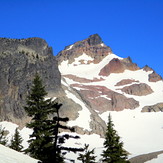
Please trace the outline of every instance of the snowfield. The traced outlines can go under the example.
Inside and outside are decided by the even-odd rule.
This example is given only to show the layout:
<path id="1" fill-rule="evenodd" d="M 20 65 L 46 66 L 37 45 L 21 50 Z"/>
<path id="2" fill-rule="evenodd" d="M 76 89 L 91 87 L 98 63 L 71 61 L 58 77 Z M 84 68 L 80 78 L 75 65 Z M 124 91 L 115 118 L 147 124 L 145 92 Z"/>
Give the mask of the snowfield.
<path id="1" fill-rule="evenodd" d="M 126 111 L 117 112 L 111 111 L 113 112 L 106 112 L 102 114 L 101 113 L 101 118 L 105 120 L 107 122 L 108 117 L 109 113 L 111 114 L 113 122 L 118 133 L 124 143 L 124 148 L 130 153 L 129 158 L 139 155 L 153 152 L 160 151 L 163 149 L 163 138 L 162 140 L 163 132 L 163 113 L 158 112 L 150 113 L 141 113 L 140 110 L 124 110 Z M 78 134 L 78 136 L 80 136 L 80 139 L 70 139 L 66 141 L 65 146 L 78 147 L 84 147 L 84 144 L 89 144 L 89 149 L 94 149 L 95 147 L 95 154 L 97 157 L 97 162 L 101 158 L 101 154 L 103 149 L 103 145 L 104 139 L 99 137 L 101 136 L 96 134 L 88 135 L 81 135 Z M 15 157 L 18 159 L 16 163 L 33 163 L 37 161 L 33 160 L 30 162 L 24 162 L 18 161 L 22 159 L 22 157 L 26 157 L 30 159 L 32 159 L 28 157 L 23 155 L 24 154 L 19 155 L 15 154 L 18 152 L 12 154 L 12 155 L 8 154 L 8 158 L 6 158 L 7 148 L 3 147 L 6 150 L 0 150 L 0 158 L 3 157 L 3 162 L 2 163 L 14 163 L 14 161 Z M 31 130 L 27 129 L 28 128 L 23 128 L 20 132 L 24 140 L 23 145 L 27 148 L 27 144 L 26 140 L 28 140 L 29 136 L 30 133 L 31 135 Z M 6 130 L 9 130 L 12 135 L 13 133 L 13 128 L 18 126 L 10 122 L 3 122 L 0 124 L 4 124 Z M 147 162 L 149 163 L 159 163 L 163 162 L 163 155 L 159 155 L 158 159 L 159 161 L 156 159 Z M 66 158 L 70 159 L 74 159 L 76 160 L 77 156 L 78 155 L 71 152 L 66 155 Z M 73 133 L 70 134 L 74 135 L 77 135 L 77 134 Z M 9 162 L 9 160 L 13 161 Z M 79 161 L 75 161 L 78 163 Z M 26 159 L 23 160 L 26 161 Z M 68 159 L 67 162 L 69 162 Z"/>
<path id="2" fill-rule="evenodd" d="M 114 54 L 110 53 L 103 59 L 100 63 L 96 64 L 93 63 L 87 64 L 88 63 L 93 60 L 93 58 L 84 53 L 82 53 L 84 54 L 77 58 L 75 58 L 75 60 L 72 64 L 68 64 L 68 61 L 63 61 L 58 67 L 62 75 L 68 74 L 72 74 L 77 76 L 79 77 L 83 77 L 89 79 L 93 79 L 97 77 L 97 78 L 100 76 L 98 75 L 101 69 L 110 62 L 113 58 L 116 58 L 123 59 Z M 80 60 L 81 61 L 85 63 L 85 64 L 81 64 Z"/>
<path id="3" fill-rule="evenodd" d="M 27 155 L 26 155 L 22 153 L 20 153 L 16 151 L 2 145 L 0 145 L 0 163 L 36 163 L 39 161 L 37 160 L 32 158 Z"/>
<path id="4" fill-rule="evenodd" d="M 64 61 L 59 65 L 59 69 L 62 75 L 66 75 L 70 74 L 87 79 L 92 79 L 96 78 L 98 79 L 103 78 L 104 80 L 94 82 L 86 83 L 80 83 L 68 78 L 65 78 L 67 85 L 75 84 L 92 85 L 104 86 L 107 88 L 124 95 L 129 98 L 133 98 L 139 102 L 140 106 L 134 110 L 125 110 L 120 112 L 112 111 L 105 112 L 99 116 L 107 123 L 109 113 L 111 114 L 113 122 L 118 133 L 124 143 L 124 148 L 130 153 L 129 158 L 139 155 L 163 150 L 163 112 L 158 112 L 142 113 L 141 110 L 144 106 L 157 104 L 158 103 L 163 102 L 163 81 L 153 82 L 148 81 L 149 75 L 154 71 L 149 71 L 147 72 L 142 69 L 134 71 L 126 70 L 122 73 L 113 73 L 108 76 L 99 76 L 100 70 L 114 58 L 123 59 L 114 54 L 108 54 L 100 63 L 96 64 L 90 63 L 92 64 L 86 64 L 91 61 L 93 61 L 91 57 L 84 53 L 84 54 L 74 60 L 76 61 L 71 64 L 68 64 L 68 61 Z M 140 96 L 130 95 L 118 89 L 125 87 L 123 86 L 116 86 L 117 83 L 124 79 L 128 79 L 135 80 L 135 82 L 124 86 L 128 86 L 134 84 L 145 83 L 149 85 L 154 92 L 150 94 L 145 96 Z M 98 142 L 97 149 L 95 150 L 99 160 L 103 145 L 103 141 L 97 137 L 93 137 L 93 135 L 88 136 L 95 142 Z M 159 163 L 163 162 L 163 154 L 157 158 L 147 162 L 152 163 L 156 162 Z M 81 138 L 85 140 L 85 142 L 89 142 L 89 139 L 85 139 L 82 135 Z M 93 146 L 91 145 L 92 148 L 96 148 L 96 143 L 94 143 Z M 88 121 L 88 116 L 86 116 L 84 121 Z M 74 87 L 79 90 L 84 88 Z M 80 61 L 81 61 L 82 59 L 82 65 Z"/>

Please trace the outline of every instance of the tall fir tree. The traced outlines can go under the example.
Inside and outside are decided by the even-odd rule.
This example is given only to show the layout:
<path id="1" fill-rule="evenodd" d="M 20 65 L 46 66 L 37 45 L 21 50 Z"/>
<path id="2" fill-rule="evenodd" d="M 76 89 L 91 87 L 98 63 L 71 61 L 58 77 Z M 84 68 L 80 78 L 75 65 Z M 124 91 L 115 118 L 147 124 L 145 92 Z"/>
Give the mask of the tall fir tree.
<path id="1" fill-rule="evenodd" d="M 65 141 L 66 139 L 73 138 L 77 138 L 79 137 L 74 137 L 67 134 L 63 135 L 59 135 L 59 130 L 62 129 L 73 131 L 73 128 L 68 127 L 61 124 L 61 123 L 66 122 L 70 119 L 66 118 L 61 118 L 59 114 L 59 110 L 62 105 L 55 102 L 50 99 L 45 99 L 47 93 L 45 90 L 45 86 L 43 86 L 42 81 L 38 74 L 36 74 L 36 75 L 33 82 L 33 87 L 32 85 L 31 91 L 27 98 L 27 105 L 25 109 L 28 114 L 28 116 L 32 117 L 32 118 L 31 122 L 27 124 L 27 127 L 33 129 L 33 133 L 30 135 L 29 146 L 27 150 L 25 151 L 28 153 L 33 157 L 40 160 L 41 162 L 42 163 L 63 163 L 64 159 L 61 153 L 62 150 L 74 151 L 74 152 L 83 150 L 69 147 L 63 147 L 62 145 Z M 50 115 L 53 115 L 53 118 L 49 118 Z"/>
<path id="2" fill-rule="evenodd" d="M 114 125 L 111 118 L 111 116 L 109 113 L 107 128 L 105 136 L 104 146 L 104 150 L 102 154 L 103 158 L 103 162 L 106 163 L 129 163 L 129 161 L 127 159 L 127 153 L 123 148 L 123 142 L 120 141 L 120 138 L 117 133 L 115 129 L 114 130 Z"/>
<path id="3" fill-rule="evenodd" d="M 83 155 L 82 153 L 80 153 L 78 158 L 77 159 L 81 161 L 83 162 L 81 163 L 95 163 L 96 156 L 94 156 L 94 149 L 90 150 L 87 148 L 90 146 L 85 144 L 84 151 Z"/>
<path id="4" fill-rule="evenodd" d="M 26 100 L 27 105 L 26 105 L 25 109 L 28 115 L 28 116 L 32 117 L 32 118 L 31 122 L 27 124 L 27 127 L 33 129 L 33 133 L 30 135 L 29 146 L 27 150 L 25 151 L 28 153 L 33 157 L 42 161 L 43 160 L 45 160 L 49 158 L 49 152 L 48 154 L 49 149 L 53 148 L 53 143 L 52 132 L 47 124 L 48 115 L 55 112 L 54 108 L 52 108 L 53 103 L 50 98 L 46 100 L 45 98 L 47 94 L 47 93 L 45 90 L 45 86 L 43 86 L 42 81 L 39 75 L 37 73 L 34 79 L 30 94 L 27 97 L 27 102 Z"/>
<path id="5" fill-rule="evenodd" d="M 21 152 L 23 148 L 22 143 L 23 140 L 21 136 L 20 135 L 19 130 L 18 132 L 18 128 L 16 128 L 15 131 L 15 133 L 11 140 L 11 143 L 9 147 L 19 152 Z"/>

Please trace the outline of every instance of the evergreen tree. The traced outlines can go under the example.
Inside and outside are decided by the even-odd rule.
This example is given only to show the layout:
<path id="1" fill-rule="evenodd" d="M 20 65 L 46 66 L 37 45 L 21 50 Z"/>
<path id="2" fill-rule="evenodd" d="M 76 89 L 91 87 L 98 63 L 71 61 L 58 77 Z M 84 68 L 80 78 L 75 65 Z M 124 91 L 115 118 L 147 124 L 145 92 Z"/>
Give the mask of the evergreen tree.
<path id="1" fill-rule="evenodd" d="M 89 145 L 86 145 L 85 143 L 84 152 L 86 153 L 82 154 L 80 153 L 78 158 L 77 159 L 81 161 L 83 162 L 81 163 L 95 163 L 95 160 L 96 156 L 94 156 L 94 149 L 92 150 L 88 150 Z"/>
<path id="2" fill-rule="evenodd" d="M 106 163 L 129 163 L 129 161 L 127 161 L 127 153 L 123 148 L 123 142 L 120 142 L 120 138 L 117 133 L 115 129 L 114 130 L 114 125 L 111 118 L 111 115 L 109 114 L 108 122 L 107 127 L 106 136 L 105 134 L 104 148 L 105 148 L 102 154 L 103 158 L 103 161 Z"/>
<path id="3" fill-rule="evenodd" d="M 26 152 L 30 154 L 30 156 L 40 160 L 45 160 L 48 158 L 49 158 L 48 150 L 52 148 L 53 146 L 53 138 L 51 137 L 52 133 L 53 132 L 49 130 L 49 126 L 47 124 L 48 115 L 55 112 L 55 111 L 52 107 L 53 102 L 49 99 L 45 100 L 45 95 L 46 97 L 47 93 L 45 90 L 45 86 L 43 86 L 42 81 L 38 74 L 37 73 L 34 79 L 30 94 L 27 97 L 27 106 L 25 107 L 26 113 L 27 111 L 28 116 L 32 117 L 32 118 L 31 122 L 27 124 L 27 127 L 33 129 L 33 133 L 30 135 L 29 146 Z"/>
<path id="4" fill-rule="evenodd" d="M 64 159 L 61 153 L 62 150 L 67 150 L 76 152 L 77 150 L 81 151 L 83 149 L 79 149 L 64 147 L 62 145 L 66 139 L 73 138 L 77 138 L 79 137 L 74 137 L 67 134 L 63 135 L 59 135 L 59 130 L 62 129 L 66 129 L 72 131 L 74 129 L 60 124 L 69 120 L 66 116 L 66 118 L 61 118 L 59 114 L 59 110 L 62 105 L 55 102 L 50 99 L 44 99 L 47 94 L 41 80 L 38 74 L 37 74 L 34 79 L 30 94 L 28 95 L 27 100 L 27 105 L 25 109 L 28 114 L 28 116 L 32 117 L 32 118 L 31 122 L 27 124 L 27 127 L 33 129 L 33 133 L 30 135 L 29 146 L 27 150 L 25 151 L 28 153 L 33 157 L 40 160 L 43 163 L 60 163 L 64 162 Z M 50 119 L 49 116 L 51 115 L 55 116 L 54 117 Z"/>
<path id="5" fill-rule="evenodd" d="M 15 131 L 15 133 L 11 140 L 11 143 L 9 147 L 19 152 L 21 152 L 23 148 L 22 143 L 23 140 L 21 136 L 20 135 L 19 130 L 18 132 L 18 128 L 16 128 Z"/>
<path id="6" fill-rule="evenodd" d="M 5 134 L 6 136 L 5 132 L 4 127 L 3 129 L 1 125 L 0 128 L 0 144 L 5 145 L 7 144 L 7 140 Z"/>
<path id="7" fill-rule="evenodd" d="M 63 159 L 63 155 L 62 157 L 61 151 L 70 151 L 74 152 L 83 151 L 83 149 L 81 148 L 65 147 L 64 147 L 63 143 L 64 144 L 67 139 L 71 138 L 75 139 L 79 139 L 81 137 L 77 136 L 73 136 L 69 134 L 63 134 L 65 135 L 59 134 L 59 132 L 61 129 L 68 130 L 71 132 L 74 132 L 75 131 L 73 127 L 69 127 L 65 125 L 62 125 L 70 119 L 67 117 L 61 118 L 59 114 L 59 109 L 61 108 L 62 104 L 55 103 L 54 106 L 56 109 L 56 115 L 53 117 L 52 124 L 54 124 L 56 125 L 52 128 L 54 136 L 54 144 L 53 148 L 54 147 L 53 151 L 54 155 L 52 156 L 54 156 L 54 160 L 58 163 L 60 163 L 64 162 Z"/>

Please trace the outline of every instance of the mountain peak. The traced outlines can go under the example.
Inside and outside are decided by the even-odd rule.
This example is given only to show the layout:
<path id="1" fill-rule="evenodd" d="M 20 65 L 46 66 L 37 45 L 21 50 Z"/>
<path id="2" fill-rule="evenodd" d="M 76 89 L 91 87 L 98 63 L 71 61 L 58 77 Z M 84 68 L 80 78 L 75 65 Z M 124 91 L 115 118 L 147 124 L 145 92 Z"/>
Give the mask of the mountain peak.
<path id="1" fill-rule="evenodd" d="M 95 34 L 91 35 L 87 38 L 81 41 L 76 42 L 73 44 L 66 47 L 65 48 L 64 50 L 59 53 L 58 53 L 57 57 L 59 65 L 64 59 L 64 61 L 68 60 L 69 63 L 71 63 L 75 60 L 74 59 L 84 54 L 86 54 L 88 56 L 92 57 L 94 61 L 92 62 L 97 63 L 98 63 L 109 54 L 113 52 L 112 51 L 110 47 L 106 46 L 103 42 L 101 38 L 98 34 Z"/>
<path id="2" fill-rule="evenodd" d="M 89 45 L 95 45 L 103 43 L 101 37 L 97 34 L 92 34 L 94 35 L 90 35 L 88 39 L 86 39 Z"/>

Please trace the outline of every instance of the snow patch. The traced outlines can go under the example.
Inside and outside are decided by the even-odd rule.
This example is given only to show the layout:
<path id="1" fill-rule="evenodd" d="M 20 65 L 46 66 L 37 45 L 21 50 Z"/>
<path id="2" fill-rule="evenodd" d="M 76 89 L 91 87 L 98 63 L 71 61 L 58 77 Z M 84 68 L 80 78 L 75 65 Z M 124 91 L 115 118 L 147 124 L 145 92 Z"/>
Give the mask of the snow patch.
<path id="1" fill-rule="evenodd" d="M 0 163 L 38 163 L 38 160 L 32 158 L 27 155 L 24 154 L 11 149 L 2 145 L 0 145 Z"/>
<path id="2" fill-rule="evenodd" d="M 68 61 L 64 61 L 59 65 L 59 69 L 62 75 L 71 74 L 75 75 L 79 77 L 83 77 L 87 79 L 101 78 L 100 77 L 98 74 L 99 74 L 101 69 L 106 65 L 114 58 L 122 59 L 122 58 L 117 56 L 117 55 L 110 53 L 99 63 L 97 64 L 92 63 L 88 64 L 80 64 L 82 63 L 78 61 L 84 60 L 85 63 L 89 63 L 87 62 L 92 61 L 93 58 L 84 53 L 83 54 L 77 58 L 75 58 L 75 62 L 74 62 L 71 64 L 68 63 Z"/>
<path id="3" fill-rule="evenodd" d="M 66 91 L 66 96 L 74 101 L 82 107 L 82 110 L 77 113 L 79 113 L 79 117 L 75 120 L 74 121 L 70 121 L 68 122 L 68 126 L 78 126 L 88 130 L 89 131 L 91 131 L 90 124 L 91 119 L 90 117 L 91 113 L 90 112 L 84 103 L 80 100 L 74 95 L 69 91 L 66 90 L 65 93 Z"/>
<path id="4" fill-rule="evenodd" d="M 74 60 L 73 65 L 78 66 L 76 65 L 81 65 L 81 61 L 83 61 L 84 64 L 88 64 L 89 62 L 95 60 L 93 58 L 89 56 L 85 53 L 82 54 L 82 55 L 77 58 L 75 58 L 75 62 Z"/>
<path id="5" fill-rule="evenodd" d="M 73 45 L 71 45 L 65 50 L 69 50 L 72 49 Z"/>
<path id="6" fill-rule="evenodd" d="M 103 43 L 101 43 L 101 45 L 102 47 L 107 46 Z"/>
<path id="7" fill-rule="evenodd" d="M 101 95 L 100 97 L 107 98 L 105 99 L 110 100 L 112 99 L 106 96 L 108 95 Z"/>

